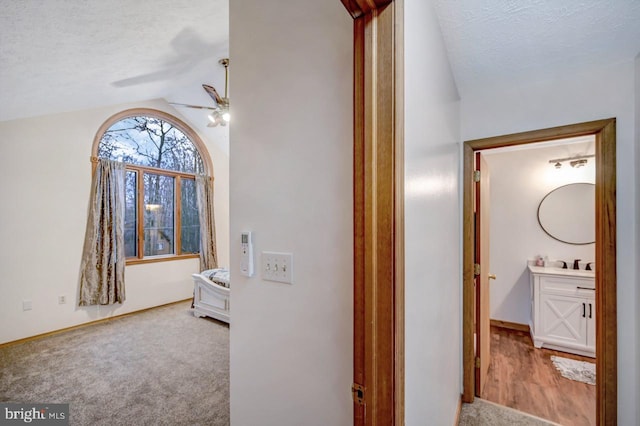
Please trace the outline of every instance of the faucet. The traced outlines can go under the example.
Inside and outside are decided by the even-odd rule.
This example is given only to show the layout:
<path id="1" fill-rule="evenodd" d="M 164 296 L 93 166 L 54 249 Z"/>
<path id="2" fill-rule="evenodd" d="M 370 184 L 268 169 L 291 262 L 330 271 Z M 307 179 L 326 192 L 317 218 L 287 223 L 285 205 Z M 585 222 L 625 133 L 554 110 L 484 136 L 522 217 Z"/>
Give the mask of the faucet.
<path id="1" fill-rule="evenodd" d="M 579 270 L 579 261 L 582 259 L 576 259 L 574 260 L 573 269 L 575 270 Z"/>
<path id="2" fill-rule="evenodd" d="M 562 269 L 567 269 L 567 262 L 563 261 L 559 261 L 562 262 L 563 266 L 562 264 Z"/>
<path id="3" fill-rule="evenodd" d="M 590 262 L 588 263 L 587 264 L 585 270 L 592 270 L 591 266 L 589 266 L 595 262 Z"/>

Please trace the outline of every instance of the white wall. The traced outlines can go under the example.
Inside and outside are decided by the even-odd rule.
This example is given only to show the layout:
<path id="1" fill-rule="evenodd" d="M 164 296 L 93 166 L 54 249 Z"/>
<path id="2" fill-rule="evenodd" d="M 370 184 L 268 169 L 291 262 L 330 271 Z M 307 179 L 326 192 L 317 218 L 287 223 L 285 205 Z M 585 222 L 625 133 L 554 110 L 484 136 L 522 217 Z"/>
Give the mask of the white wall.
<path id="1" fill-rule="evenodd" d="M 405 74 L 405 321 L 405 413 L 407 425 L 431 424 L 436 425 L 453 425 L 461 391 L 461 323 L 460 226 L 459 177 L 459 155 L 460 127 L 458 93 L 452 76 L 435 13 L 430 2 L 419 0 L 404 0 Z"/>
<path id="2" fill-rule="evenodd" d="M 640 375 L 638 363 L 638 326 L 636 310 L 640 309 L 637 292 L 638 274 L 637 263 L 640 255 L 636 241 L 637 217 L 640 213 L 635 198 L 637 184 L 636 163 L 634 140 L 634 63 L 631 59 L 627 62 L 589 69 L 579 74 L 549 76 L 545 81 L 522 81 L 520 85 L 481 88 L 466 94 L 462 100 L 462 136 L 464 140 L 488 137 L 612 117 L 617 117 L 617 296 L 618 318 L 618 378 L 619 424 L 624 425 L 638 424 L 637 402 L 640 398 L 637 382 Z"/>
<path id="3" fill-rule="evenodd" d="M 635 143 L 636 165 L 635 195 L 636 197 L 636 253 L 640 253 L 640 159 L 640 53 L 636 56 L 635 63 Z M 636 288 L 636 337 L 636 354 L 640 355 L 640 289 Z M 640 356 L 636 356 L 637 364 L 636 375 L 636 395 L 640 398 Z M 636 280 L 640 282 L 640 262 L 636 261 Z M 640 422 L 640 404 L 636 404 L 636 419 Z"/>
<path id="4" fill-rule="evenodd" d="M 583 263 L 595 261 L 595 244 L 579 245 L 568 244 L 551 238 L 541 227 L 537 218 L 537 209 L 542 199 L 551 191 L 558 187 L 575 182 L 595 183 L 595 162 L 592 158 L 583 168 L 573 168 L 567 163 L 560 169 L 556 169 L 548 160 L 595 153 L 593 143 L 510 151 L 490 150 L 484 152 L 490 174 L 490 271 L 498 277 L 490 283 L 490 318 L 522 324 L 530 324 L 530 306 L 529 275 L 526 262 L 540 256 L 548 256 L 550 260 L 565 260 L 571 269 L 573 259 L 582 259 Z"/>
<path id="5" fill-rule="evenodd" d="M 351 384 L 353 375 L 352 362 L 353 251 L 352 246 L 352 20 L 339 1 L 235 0 L 230 3 L 230 54 L 233 65 L 232 108 L 233 121 L 230 131 L 231 189 L 230 194 L 231 230 L 232 321 L 230 342 L 231 360 L 231 423 L 235 425 L 346 425 L 352 422 Z M 293 252 L 293 285 L 262 280 L 260 270 L 251 278 L 240 275 L 239 237 L 243 230 L 254 231 L 255 259 L 259 266 L 262 251 Z"/>
<path id="6" fill-rule="evenodd" d="M 229 160 L 228 149 L 229 127 L 217 127 L 215 128 L 209 128 L 210 137 L 205 137 L 208 135 L 199 134 L 206 145 L 213 162 L 214 188 L 214 207 L 218 266 L 228 268 L 230 264 L 229 218 Z M 179 111 L 175 111 L 174 115 L 178 116 Z"/>
<path id="7" fill-rule="evenodd" d="M 0 343 L 10 341 L 99 319 L 187 298 L 192 294 L 191 274 L 199 269 L 197 259 L 128 266 L 125 271 L 126 301 L 121 305 L 77 308 L 79 269 L 84 237 L 91 176 L 90 156 L 93 141 L 97 131 L 104 121 L 116 112 L 132 107 L 150 107 L 170 112 L 176 112 L 166 102 L 157 100 L 129 105 L 120 105 L 104 108 L 25 119 L 0 122 L 0 141 L 2 152 L 0 156 L 0 224 L 0 272 Z M 228 158 L 211 144 L 207 144 L 213 159 L 216 185 L 228 185 Z M 218 227 L 228 222 L 228 201 L 224 199 L 226 190 L 222 189 L 216 195 L 216 203 L 220 208 L 220 217 L 216 211 L 218 231 L 222 244 L 228 232 Z M 25 298 L 32 300 L 33 310 L 22 311 L 22 302 Z M 58 295 L 67 296 L 67 304 L 58 305 Z"/>

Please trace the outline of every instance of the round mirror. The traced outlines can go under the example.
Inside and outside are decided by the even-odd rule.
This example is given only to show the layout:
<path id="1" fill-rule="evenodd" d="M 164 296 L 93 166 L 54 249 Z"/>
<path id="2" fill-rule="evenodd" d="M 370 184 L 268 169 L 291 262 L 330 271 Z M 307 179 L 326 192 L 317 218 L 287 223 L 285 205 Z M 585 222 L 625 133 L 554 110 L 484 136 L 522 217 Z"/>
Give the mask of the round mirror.
<path id="1" fill-rule="evenodd" d="M 540 203 L 538 210 L 538 221 L 545 232 L 554 239 L 571 244 L 589 244 L 595 242 L 595 185 L 588 183 L 576 183 L 559 187 L 547 194 Z"/>

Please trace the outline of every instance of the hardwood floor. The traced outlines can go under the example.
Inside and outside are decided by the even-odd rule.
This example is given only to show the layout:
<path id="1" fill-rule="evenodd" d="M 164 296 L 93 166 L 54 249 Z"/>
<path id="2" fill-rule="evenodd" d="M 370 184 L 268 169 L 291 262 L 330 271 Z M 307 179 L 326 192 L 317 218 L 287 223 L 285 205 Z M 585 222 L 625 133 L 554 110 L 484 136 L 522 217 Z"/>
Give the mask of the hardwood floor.
<path id="1" fill-rule="evenodd" d="M 567 426 L 587 426 L 596 424 L 595 414 L 596 386 L 567 379 L 561 376 L 550 360 L 551 355 L 591 362 L 595 362 L 595 359 L 552 350 L 534 348 L 529 333 L 491 326 L 491 361 L 486 384 L 481 397 L 490 401 L 516 409 Z"/>

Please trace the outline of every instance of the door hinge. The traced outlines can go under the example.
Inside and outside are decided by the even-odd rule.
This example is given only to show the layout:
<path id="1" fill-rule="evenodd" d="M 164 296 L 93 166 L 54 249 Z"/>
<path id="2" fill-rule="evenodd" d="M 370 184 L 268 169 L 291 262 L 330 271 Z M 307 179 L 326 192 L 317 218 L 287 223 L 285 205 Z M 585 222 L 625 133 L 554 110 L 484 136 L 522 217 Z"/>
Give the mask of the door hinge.
<path id="1" fill-rule="evenodd" d="M 353 402 L 358 404 L 359 405 L 364 405 L 364 394 L 365 390 L 364 386 L 360 385 L 356 383 L 352 383 L 352 392 Z"/>
<path id="2" fill-rule="evenodd" d="M 481 174 L 480 170 L 474 170 L 473 174 L 473 178 L 474 182 L 480 182 L 481 176 Z"/>
<path id="3" fill-rule="evenodd" d="M 476 368 L 480 368 L 480 358 L 478 355 L 476 358 Z"/>
<path id="4" fill-rule="evenodd" d="M 475 276 L 479 276 L 481 272 L 480 268 L 480 264 L 476 263 L 474 265 L 474 274 Z"/>

